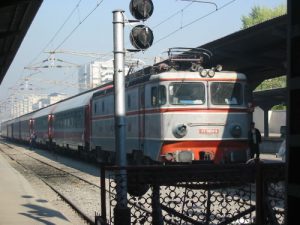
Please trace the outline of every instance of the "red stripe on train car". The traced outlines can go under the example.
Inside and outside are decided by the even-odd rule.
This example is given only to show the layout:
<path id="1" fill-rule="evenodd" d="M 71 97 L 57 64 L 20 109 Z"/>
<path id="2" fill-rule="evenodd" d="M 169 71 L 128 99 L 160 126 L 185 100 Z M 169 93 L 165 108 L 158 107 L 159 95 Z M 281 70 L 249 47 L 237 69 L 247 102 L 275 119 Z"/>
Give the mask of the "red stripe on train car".
<path id="1" fill-rule="evenodd" d="M 197 108 L 161 108 L 157 109 L 149 109 L 137 111 L 131 111 L 126 113 L 127 116 L 130 116 L 142 114 L 148 114 L 167 113 L 177 112 L 194 113 L 241 113 L 247 113 L 248 111 L 248 109 L 242 108 L 244 109 L 232 108 L 211 108 L 209 109 L 205 108 L 201 109 Z M 109 119 L 114 117 L 113 113 L 108 115 L 104 115 L 94 116 L 93 115 L 92 120 L 105 119 Z"/>

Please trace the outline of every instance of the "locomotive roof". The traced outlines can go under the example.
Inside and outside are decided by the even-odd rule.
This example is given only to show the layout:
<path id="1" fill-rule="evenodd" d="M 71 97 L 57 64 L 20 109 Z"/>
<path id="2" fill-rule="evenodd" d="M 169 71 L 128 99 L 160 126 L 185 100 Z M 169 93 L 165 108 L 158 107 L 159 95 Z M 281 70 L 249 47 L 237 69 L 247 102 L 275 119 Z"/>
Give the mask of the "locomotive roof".
<path id="1" fill-rule="evenodd" d="M 246 78 L 245 74 L 241 73 L 238 73 L 233 71 L 229 71 L 215 72 L 215 75 L 212 77 L 201 77 L 199 73 L 198 72 L 184 71 L 172 71 L 168 72 L 164 72 L 159 74 L 152 75 L 150 78 L 150 80 L 159 79 L 186 79 L 190 78 L 194 79 L 213 80 L 219 80 L 217 79 L 224 80 L 228 79 L 237 80 L 246 80 Z"/>
<path id="2" fill-rule="evenodd" d="M 180 78 L 185 79 L 190 78 L 194 79 L 213 80 L 220 79 L 224 80 L 226 79 L 241 80 L 245 80 L 247 79 L 245 74 L 236 72 L 234 71 L 227 71 L 215 72 L 215 73 L 214 77 L 210 78 L 211 77 L 204 77 L 204 78 L 200 76 L 199 72 L 185 71 L 165 71 L 167 72 L 162 72 L 160 73 L 143 75 L 130 77 L 130 74 L 127 80 L 127 86 L 132 86 L 137 84 L 146 82 L 151 80 L 160 79 L 176 79 Z"/>

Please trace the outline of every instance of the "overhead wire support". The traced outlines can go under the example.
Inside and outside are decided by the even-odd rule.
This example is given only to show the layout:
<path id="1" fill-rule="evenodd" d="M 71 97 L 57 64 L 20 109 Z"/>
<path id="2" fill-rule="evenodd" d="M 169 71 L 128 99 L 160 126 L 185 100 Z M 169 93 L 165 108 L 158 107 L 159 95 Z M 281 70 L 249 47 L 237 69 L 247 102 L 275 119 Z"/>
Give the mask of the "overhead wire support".
<path id="1" fill-rule="evenodd" d="M 154 44 L 156 44 L 161 41 L 171 36 L 181 30 L 207 17 L 219 10 L 220 10 L 226 7 L 236 1 L 237 0 L 232 0 L 219 7 L 217 7 L 217 9 L 206 14 L 186 24 L 182 25 L 177 29 L 168 34 L 161 38 L 157 40 Z M 183 1 L 185 0 L 181 0 Z"/>
<path id="2" fill-rule="evenodd" d="M 46 49 L 54 40 L 61 31 L 66 24 L 72 16 L 76 10 L 79 6 L 82 0 L 79 0 L 74 8 L 68 16 L 63 23 L 56 32 L 50 40 L 45 46 L 38 54 L 29 64 L 33 64 L 31 63 L 33 62 L 39 57 L 41 53 L 43 53 Z"/>
<path id="3" fill-rule="evenodd" d="M 107 53 L 103 53 L 89 52 L 83 52 L 67 50 L 56 50 L 54 51 L 44 51 L 45 53 L 52 54 L 68 54 L 73 55 L 84 56 L 92 58 L 101 58 L 108 55 Z"/>
<path id="4" fill-rule="evenodd" d="M 217 11 L 218 9 L 218 7 L 216 3 L 207 1 L 195 0 L 180 0 L 182 1 L 186 1 L 194 3 L 194 2 L 201 3 L 211 4 L 215 6 Z"/>

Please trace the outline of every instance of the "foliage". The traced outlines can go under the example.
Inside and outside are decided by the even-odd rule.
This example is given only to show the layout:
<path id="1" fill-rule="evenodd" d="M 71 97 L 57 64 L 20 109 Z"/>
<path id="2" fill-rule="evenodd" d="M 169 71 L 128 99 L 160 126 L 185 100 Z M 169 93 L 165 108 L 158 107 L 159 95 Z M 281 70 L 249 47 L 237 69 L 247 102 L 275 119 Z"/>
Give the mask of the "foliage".
<path id="1" fill-rule="evenodd" d="M 272 89 L 281 88 L 285 88 L 286 86 L 286 76 L 280 76 L 280 77 L 269 79 L 262 82 L 255 90 L 255 91 L 259 91 Z M 272 107 L 272 110 L 286 110 L 286 106 L 282 104 L 280 104 Z"/>
<path id="2" fill-rule="evenodd" d="M 252 9 L 251 13 L 247 16 L 242 16 L 242 24 L 243 22 L 242 28 L 244 29 L 273 18 L 281 15 L 286 14 L 287 10 L 285 3 L 280 5 L 274 8 L 270 8 L 261 6 L 254 6 Z"/>
<path id="3" fill-rule="evenodd" d="M 250 14 L 246 16 L 242 16 L 242 29 L 244 29 L 255 25 L 263 22 L 270 19 L 286 14 L 287 10 L 286 4 L 282 4 L 274 8 L 271 8 L 259 6 L 254 6 Z M 282 76 L 280 77 L 274 78 L 263 81 L 255 90 L 257 91 L 260 90 L 265 90 L 277 88 L 282 88 L 286 87 L 286 76 Z M 272 110 L 285 110 L 286 106 L 281 104 L 272 107 Z"/>
<path id="4" fill-rule="evenodd" d="M 274 78 L 266 80 L 265 80 L 254 90 L 257 91 L 267 90 L 269 89 L 282 88 L 286 87 L 286 76 L 281 76 L 279 77 Z"/>
<path id="5" fill-rule="evenodd" d="M 272 107 L 273 112 L 274 111 L 279 110 L 286 110 L 286 106 L 282 104 L 278 104 L 280 105 L 276 105 Z"/>

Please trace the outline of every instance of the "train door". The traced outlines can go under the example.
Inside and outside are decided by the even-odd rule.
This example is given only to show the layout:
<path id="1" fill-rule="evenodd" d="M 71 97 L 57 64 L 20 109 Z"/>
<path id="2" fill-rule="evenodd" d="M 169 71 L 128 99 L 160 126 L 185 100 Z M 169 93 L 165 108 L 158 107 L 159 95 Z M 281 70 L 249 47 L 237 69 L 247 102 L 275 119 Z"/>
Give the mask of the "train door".
<path id="1" fill-rule="evenodd" d="M 48 136 L 49 144 L 53 143 L 52 142 L 53 136 L 53 122 L 54 116 L 53 114 L 49 114 L 48 117 Z"/>
<path id="2" fill-rule="evenodd" d="M 11 137 L 13 140 L 14 136 L 14 127 L 12 122 L 10 126 L 11 126 Z"/>
<path id="3" fill-rule="evenodd" d="M 35 120 L 31 119 L 29 121 L 29 136 L 32 132 L 33 134 L 34 128 L 34 121 Z"/>
<path id="4" fill-rule="evenodd" d="M 91 109 L 90 104 L 86 106 L 84 110 L 85 110 L 84 113 L 84 142 L 85 150 L 89 150 L 90 136 L 91 132 L 90 128 L 91 130 Z"/>
<path id="5" fill-rule="evenodd" d="M 21 121 L 19 121 L 18 124 L 18 131 L 19 129 L 18 135 L 18 139 L 21 140 Z"/>
<path id="6" fill-rule="evenodd" d="M 143 85 L 139 87 L 139 120 L 138 118 L 139 128 L 138 132 L 139 136 L 139 147 L 143 152 L 144 150 L 145 132 L 145 86 Z"/>

